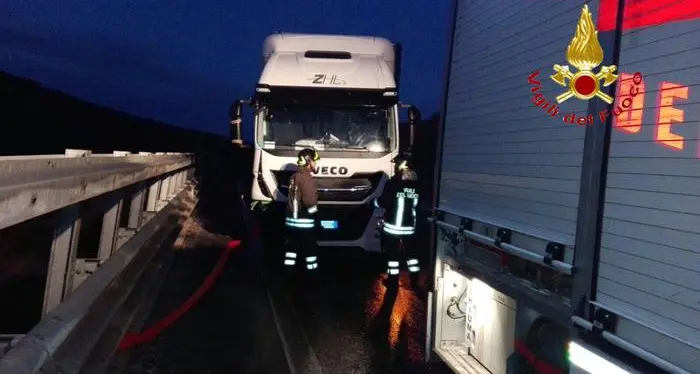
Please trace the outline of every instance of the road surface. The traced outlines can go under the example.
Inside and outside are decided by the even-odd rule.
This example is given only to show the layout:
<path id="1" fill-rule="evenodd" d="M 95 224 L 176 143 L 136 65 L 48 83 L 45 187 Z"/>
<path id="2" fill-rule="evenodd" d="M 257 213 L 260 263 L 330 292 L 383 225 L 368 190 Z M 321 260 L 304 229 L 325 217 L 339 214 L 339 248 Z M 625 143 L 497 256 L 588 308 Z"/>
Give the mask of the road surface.
<path id="1" fill-rule="evenodd" d="M 188 374 L 319 373 L 338 374 L 349 373 L 445 373 L 444 367 L 429 368 L 423 363 L 425 336 L 425 304 L 404 278 L 397 292 L 388 292 L 382 281 L 384 267 L 382 257 L 357 250 L 321 249 L 318 276 L 313 279 L 281 273 L 281 259 L 274 255 L 280 246 L 269 239 L 280 235 L 266 233 L 260 238 L 251 237 L 242 248 L 229 259 L 223 272 L 209 292 L 179 320 L 153 341 L 120 353 L 113 360 L 111 373 L 139 373 Z M 162 318 L 188 298 L 200 285 L 219 258 L 226 237 L 248 238 L 250 233 L 237 194 L 223 188 L 226 183 L 203 185 L 196 220 L 189 225 L 189 232 L 174 250 L 171 269 L 153 309 L 144 324 L 149 325 Z"/>

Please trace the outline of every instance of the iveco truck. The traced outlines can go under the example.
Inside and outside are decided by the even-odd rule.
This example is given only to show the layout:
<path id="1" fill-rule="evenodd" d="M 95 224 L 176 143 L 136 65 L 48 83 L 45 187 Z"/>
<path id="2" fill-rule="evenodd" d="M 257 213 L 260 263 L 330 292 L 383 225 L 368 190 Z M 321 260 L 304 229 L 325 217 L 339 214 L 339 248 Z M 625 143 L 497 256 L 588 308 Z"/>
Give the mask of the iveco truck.
<path id="1" fill-rule="evenodd" d="M 443 360 L 457 373 L 588 373 L 603 374 L 700 373 L 700 43 L 700 1 L 604 0 L 481 1 L 457 0 L 455 4 L 444 113 L 438 155 L 433 212 L 429 220 L 433 232 L 434 284 L 430 288 L 428 322 L 430 360 Z"/>
<path id="2" fill-rule="evenodd" d="M 369 251 L 380 251 L 376 218 L 382 213 L 370 204 L 381 192 L 384 184 L 393 172 L 391 160 L 399 151 L 399 110 L 401 106 L 408 108 L 410 128 L 419 113 L 412 105 L 400 105 L 398 98 L 398 85 L 400 69 L 400 45 L 379 37 L 279 33 L 268 36 L 263 44 L 263 69 L 250 103 L 254 111 L 254 145 L 253 180 L 250 198 L 253 206 L 261 211 L 268 225 L 282 224 L 289 178 L 296 169 L 296 156 L 299 150 L 309 147 L 318 151 L 321 159 L 313 173 L 318 185 L 319 201 L 319 246 L 359 247 Z M 240 126 L 243 101 L 235 101 L 230 112 L 234 142 L 240 143 Z"/>

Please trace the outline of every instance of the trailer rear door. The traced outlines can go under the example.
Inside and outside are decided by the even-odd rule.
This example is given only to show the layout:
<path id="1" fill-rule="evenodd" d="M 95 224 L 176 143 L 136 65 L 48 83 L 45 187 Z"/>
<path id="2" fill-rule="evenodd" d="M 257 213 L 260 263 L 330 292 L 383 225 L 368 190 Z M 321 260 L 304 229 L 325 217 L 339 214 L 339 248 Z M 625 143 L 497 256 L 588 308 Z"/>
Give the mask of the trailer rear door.
<path id="1" fill-rule="evenodd" d="M 633 116 L 621 116 L 613 125 L 608 163 L 596 303 L 620 316 L 617 335 L 693 373 L 700 373 L 700 167 L 698 139 L 700 135 L 700 22 L 700 8 L 695 1 L 628 1 L 625 8 L 626 21 L 622 40 L 619 71 L 628 73 L 641 72 L 644 90 L 633 102 Z M 618 101 L 628 95 L 630 78 L 623 76 Z M 672 15 L 686 20 L 676 21 Z"/>

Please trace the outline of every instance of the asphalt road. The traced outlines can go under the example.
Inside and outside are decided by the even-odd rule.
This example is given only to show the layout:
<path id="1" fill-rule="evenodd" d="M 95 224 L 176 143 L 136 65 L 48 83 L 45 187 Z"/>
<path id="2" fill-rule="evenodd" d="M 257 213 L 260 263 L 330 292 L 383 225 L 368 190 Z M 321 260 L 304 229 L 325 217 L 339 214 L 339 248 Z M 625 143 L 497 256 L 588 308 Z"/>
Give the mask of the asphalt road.
<path id="1" fill-rule="evenodd" d="M 332 248 L 320 252 L 318 275 L 310 278 L 303 273 L 295 275 L 280 275 L 273 272 L 280 267 L 271 266 L 264 272 L 285 348 L 290 354 L 290 366 L 294 367 L 297 373 L 427 373 L 440 371 L 430 371 L 424 363 L 425 323 L 424 302 L 412 288 L 407 277 L 402 278 L 399 289 L 387 289 L 383 283 L 383 262 L 380 257 L 357 251 L 339 251 Z"/>
<path id="2" fill-rule="evenodd" d="M 388 292 L 382 281 L 384 267 L 382 258 L 359 250 L 321 249 L 318 276 L 312 280 L 300 275 L 285 275 L 281 273 L 281 258 L 275 255 L 280 247 L 270 238 L 279 238 L 279 233 L 266 233 L 257 239 L 250 236 L 250 222 L 246 220 L 240 202 L 230 190 L 226 191 L 219 182 L 219 187 L 202 186 L 202 196 L 211 196 L 200 201 L 197 214 L 201 222 L 200 230 L 204 236 L 221 235 L 246 239 L 246 245 L 230 259 L 219 279 L 206 295 L 184 316 L 152 342 L 139 346 L 115 356 L 112 372 L 185 374 L 322 373 L 334 374 L 371 373 L 446 373 L 444 367 L 429 368 L 423 363 L 425 336 L 425 304 L 404 278 L 397 292 Z M 221 246 L 194 236 L 187 239 L 183 248 L 175 251 L 171 269 L 146 325 L 157 321 L 184 301 L 196 290 L 216 263 L 222 250 Z"/>

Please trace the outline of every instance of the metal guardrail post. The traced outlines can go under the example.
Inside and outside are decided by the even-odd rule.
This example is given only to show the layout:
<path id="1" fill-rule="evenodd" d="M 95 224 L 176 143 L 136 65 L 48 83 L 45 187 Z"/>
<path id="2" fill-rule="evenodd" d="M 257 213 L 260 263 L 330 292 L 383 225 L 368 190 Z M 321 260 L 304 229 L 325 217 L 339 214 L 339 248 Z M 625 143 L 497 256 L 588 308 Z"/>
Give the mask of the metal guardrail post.
<path id="1" fill-rule="evenodd" d="M 116 195 L 109 198 L 107 211 L 103 214 L 102 229 L 98 252 L 98 258 L 100 262 L 106 261 L 116 249 L 119 225 L 121 215 L 123 200 L 120 195 Z"/>
<path id="2" fill-rule="evenodd" d="M 75 205 L 61 210 L 56 217 L 54 233 L 51 249 L 45 289 L 42 314 L 46 314 L 62 302 L 72 288 L 72 278 L 77 249 L 80 227 L 79 206 Z"/>
<path id="3" fill-rule="evenodd" d="M 156 210 L 158 211 L 167 203 L 170 189 L 170 176 L 166 177 L 163 177 L 160 182 L 160 188 L 157 206 L 156 205 Z"/>
<path id="4" fill-rule="evenodd" d="M 168 187 L 167 200 L 171 199 L 177 186 L 176 185 L 176 181 L 175 174 L 171 174 L 167 177 L 168 179 Z"/>
<path id="5" fill-rule="evenodd" d="M 141 228 L 143 219 L 144 199 L 146 191 L 142 184 L 139 184 L 135 193 L 132 195 L 129 213 L 128 224 L 128 228 L 138 230 Z"/>
<path id="6" fill-rule="evenodd" d="M 183 171 L 179 171 L 174 175 L 175 183 L 175 187 L 176 185 L 175 191 L 178 191 L 182 186 L 182 179 Z"/>
<path id="7" fill-rule="evenodd" d="M 158 209 L 158 202 L 160 199 L 161 179 L 156 180 L 152 181 L 149 187 L 146 208 L 146 212 L 156 212 Z"/>

